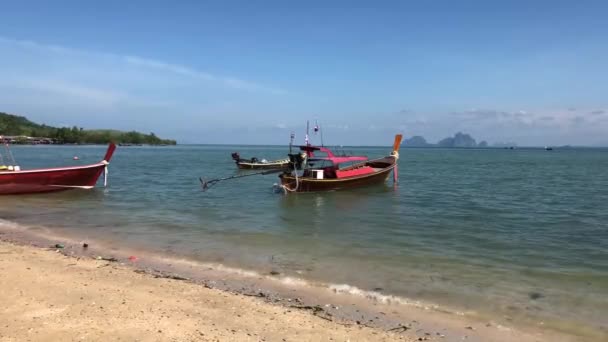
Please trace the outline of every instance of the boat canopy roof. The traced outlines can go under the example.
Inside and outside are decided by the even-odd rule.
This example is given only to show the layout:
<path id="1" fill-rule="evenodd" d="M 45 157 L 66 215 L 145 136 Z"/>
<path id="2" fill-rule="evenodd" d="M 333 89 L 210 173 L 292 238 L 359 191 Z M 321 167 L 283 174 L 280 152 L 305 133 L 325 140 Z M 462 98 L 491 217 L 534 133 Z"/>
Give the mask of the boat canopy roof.
<path id="1" fill-rule="evenodd" d="M 314 158 L 308 160 L 325 160 L 330 161 L 335 164 L 339 164 L 349 162 L 363 161 L 367 161 L 369 159 L 364 156 L 335 156 L 333 152 L 327 148 L 316 146 L 304 145 L 299 147 L 301 150 L 306 152 L 309 158 Z M 328 156 L 324 157 L 314 157 L 314 151 L 324 152 Z"/>
<path id="2" fill-rule="evenodd" d="M 340 164 L 348 162 L 365 161 L 369 160 L 367 159 L 369 158 L 362 156 L 350 156 L 346 157 L 323 157 L 319 158 L 309 159 L 309 161 L 322 161 L 320 160 L 330 161 L 335 164 Z"/>

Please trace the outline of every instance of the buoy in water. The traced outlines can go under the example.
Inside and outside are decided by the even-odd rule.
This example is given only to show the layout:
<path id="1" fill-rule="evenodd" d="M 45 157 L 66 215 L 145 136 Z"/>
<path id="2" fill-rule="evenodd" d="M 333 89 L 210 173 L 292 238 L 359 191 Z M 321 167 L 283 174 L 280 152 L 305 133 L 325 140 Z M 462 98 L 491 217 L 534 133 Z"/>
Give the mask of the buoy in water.
<path id="1" fill-rule="evenodd" d="M 78 156 L 74 156 L 73 159 L 74 160 L 79 160 L 79 157 Z"/>

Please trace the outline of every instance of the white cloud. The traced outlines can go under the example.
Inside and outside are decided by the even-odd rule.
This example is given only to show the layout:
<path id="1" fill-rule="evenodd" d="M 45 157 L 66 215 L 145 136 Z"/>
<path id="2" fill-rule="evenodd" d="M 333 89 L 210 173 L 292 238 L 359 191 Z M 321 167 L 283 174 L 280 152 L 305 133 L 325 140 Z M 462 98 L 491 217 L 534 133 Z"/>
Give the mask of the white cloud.
<path id="1" fill-rule="evenodd" d="M 185 67 L 179 65 L 175 65 L 159 61 L 132 56 L 126 56 L 122 59 L 129 64 L 139 67 L 158 69 L 182 75 L 211 81 L 218 80 L 218 78 L 210 74 Z"/>
<path id="2" fill-rule="evenodd" d="M 56 94 L 63 95 L 70 97 L 78 98 L 85 101 L 92 101 L 99 105 L 105 105 L 110 106 L 129 97 L 125 94 L 114 91 L 84 86 L 77 84 L 70 83 L 60 80 L 37 79 L 35 80 L 21 80 L 15 85 L 21 88 L 39 90 Z"/>
<path id="3" fill-rule="evenodd" d="M 50 44 L 44 44 L 27 40 L 16 40 L 0 36 L 0 44 L 16 46 L 23 48 L 36 50 L 51 54 L 88 56 L 103 59 L 110 59 L 118 63 L 125 63 L 130 66 L 163 71 L 186 77 L 193 78 L 216 84 L 222 86 L 238 90 L 252 91 L 278 95 L 288 93 L 283 89 L 271 87 L 237 78 L 217 75 L 180 65 L 152 59 L 128 55 L 124 56 L 111 53 L 95 52 Z"/>

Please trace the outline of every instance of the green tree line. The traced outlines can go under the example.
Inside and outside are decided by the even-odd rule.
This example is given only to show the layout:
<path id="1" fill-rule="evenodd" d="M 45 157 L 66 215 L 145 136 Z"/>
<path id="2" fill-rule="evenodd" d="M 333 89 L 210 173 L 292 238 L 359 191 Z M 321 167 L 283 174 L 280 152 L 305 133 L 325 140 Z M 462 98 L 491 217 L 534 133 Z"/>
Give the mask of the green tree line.
<path id="1" fill-rule="evenodd" d="M 0 135 L 9 136 L 26 136 L 40 138 L 48 138 L 59 144 L 103 144 L 111 142 L 132 144 L 169 145 L 176 145 L 176 140 L 158 138 L 154 133 L 146 134 L 134 131 L 126 132 L 115 130 L 87 130 L 75 126 L 70 128 L 66 127 L 57 128 L 43 124 L 41 125 L 30 121 L 24 117 L 0 112 Z"/>

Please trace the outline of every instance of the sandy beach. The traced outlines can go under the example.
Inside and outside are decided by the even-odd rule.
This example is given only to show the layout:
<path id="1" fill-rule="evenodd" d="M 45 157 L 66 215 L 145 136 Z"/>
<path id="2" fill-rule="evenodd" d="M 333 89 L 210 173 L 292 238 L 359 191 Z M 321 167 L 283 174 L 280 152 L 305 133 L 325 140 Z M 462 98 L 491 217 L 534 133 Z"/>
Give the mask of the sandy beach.
<path id="1" fill-rule="evenodd" d="M 156 278 L 107 261 L 68 257 L 52 251 L 1 242 L 0 247 L 0 270 L 3 275 L 0 279 L 0 301 L 2 305 L 0 317 L 0 341 L 99 341 L 103 340 L 144 341 L 253 341 L 320 340 L 377 340 L 381 341 L 406 340 L 401 336 L 362 326 L 350 326 L 334 323 L 297 309 L 290 309 L 265 303 L 255 298 L 225 292 L 178 280 Z"/>
<path id="2" fill-rule="evenodd" d="M 430 340 L 441 341 L 507 341 L 515 339 L 522 341 L 567 340 L 571 339 L 539 331 L 529 332 L 478 325 L 472 328 L 470 320 L 457 317 L 442 317 L 440 313 L 411 309 L 407 314 L 421 321 L 421 325 L 434 329 L 415 329 L 410 326 L 393 328 L 373 326 L 332 316 L 326 312 L 317 315 L 318 311 L 305 303 L 273 304 L 261 298 L 213 288 L 179 278 L 175 279 L 147 273 L 116 260 L 97 260 L 92 257 L 63 255 L 63 249 L 43 248 L 3 241 L 0 244 L 0 271 L 3 275 L 0 279 L 0 301 L 2 305 L 0 312 L 0 341 L 82 341 L 120 340 L 129 341 L 390 341 L 396 340 L 407 341 Z M 440 330 L 445 333 L 429 333 Z"/>

